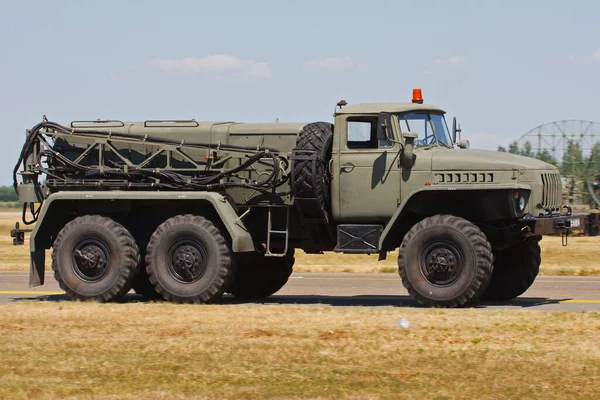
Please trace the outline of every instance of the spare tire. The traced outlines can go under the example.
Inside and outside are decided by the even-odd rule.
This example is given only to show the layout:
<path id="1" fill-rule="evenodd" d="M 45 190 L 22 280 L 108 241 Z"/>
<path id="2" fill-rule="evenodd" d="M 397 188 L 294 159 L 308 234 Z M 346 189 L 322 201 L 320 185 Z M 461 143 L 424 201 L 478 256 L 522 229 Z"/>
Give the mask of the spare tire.
<path id="1" fill-rule="evenodd" d="M 330 211 L 331 207 L 330 190 L 331 178 L 326 166 L 331 158 L 333 135 L 333 125 L 325 122 L 314 122 L 306 125 L 299 133 L 292 158 L 292 189 L 296 206 L 304 219 L 317 222 L 323 221 L 312 230 L 313 239 L 319 242 L 323 241 L 323 226 L 327 226 L 330 221 Z"/>

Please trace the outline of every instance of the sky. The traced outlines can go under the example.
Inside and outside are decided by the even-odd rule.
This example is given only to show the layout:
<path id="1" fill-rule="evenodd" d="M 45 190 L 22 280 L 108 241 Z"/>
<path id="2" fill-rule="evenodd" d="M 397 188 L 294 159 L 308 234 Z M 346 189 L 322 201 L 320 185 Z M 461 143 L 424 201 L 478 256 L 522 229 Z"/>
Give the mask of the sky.
<path id="1" fill-rule="evenodd" d="M 12 171 L 22 145 L 26 129 L 39 122 L 45 113 L 50 120 L 66 124 L 72 120 L 115 119 L 130 121 L 153 119 L 187 119 L 250 122 L 294 122 L 331 121 L 335 104 L 342 98 L 351 104 L 371 102 L 410 101 L 413 88 L 422 88 L 425 101 L 445 109 L 449 123 L 456 116 L 473 148 L 496 149 L 541 124 L 564 119 L 600 120 L 600 2 L 596 1 L 364 1 L 292 0 L 214 1 L 28 1 L 0 0 L 0 113 L 2 144 L 0 151 L 0 185 L 10 184 Z"/>

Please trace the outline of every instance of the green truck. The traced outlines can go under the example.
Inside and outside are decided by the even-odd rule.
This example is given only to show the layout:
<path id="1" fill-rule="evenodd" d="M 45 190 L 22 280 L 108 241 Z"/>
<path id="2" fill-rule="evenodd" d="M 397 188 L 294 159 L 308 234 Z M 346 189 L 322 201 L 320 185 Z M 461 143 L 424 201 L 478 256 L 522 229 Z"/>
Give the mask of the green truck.
<path id="1" fill-rule="evenodd" d="M 399 247 L 398 267 L 402 282 L 416 302 L 427 306 L 458 307 L 470 305 L 480 300 L 508 300 L 523 294 L 536 278 L 541 260 L 539 241 L 544 234 L 568 234 L 583 227 L 583 217 L 561 205 L 561 180 L 557 168 L 541 161 L 511 154 L 468 149 L 468 141 L 458 139 L 455 119 L 449 130 L 442 109 L 423 103 L 420 90 L 414 90 L 413 102 L 347 105 L 343 100 L 335 106 L 334 123 L 252 123 L 149 120 L 131 123 L 115 120 L 75 121 L 66 126 L 45 119 L 27 132 L 26 140 L 14 171 L 14 185 L 23 204 L 23 222 L 33 229 L 15 228 L 11 233 L 15 244 L 24 244 L 24 233 L 30 230 L 31 286 L 44 284 L 45 250 L 52 248 L 52 269 L 61 288 L 75 300 L 115 301 L 132 289 L 146 297 L 184 303 L 209 303 L 228 293 L 242 300 L 267 298 L 284 286 L 293 270 L 295 248 L 317 254 L 329 251 L 351 254 L 378 254 L 380 260 Z"/>

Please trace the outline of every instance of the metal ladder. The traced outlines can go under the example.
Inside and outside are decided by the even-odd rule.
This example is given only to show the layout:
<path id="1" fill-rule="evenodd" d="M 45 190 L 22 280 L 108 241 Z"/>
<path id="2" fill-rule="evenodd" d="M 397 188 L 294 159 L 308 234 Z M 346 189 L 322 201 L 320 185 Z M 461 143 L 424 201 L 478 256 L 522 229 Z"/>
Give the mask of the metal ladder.
<path id="1" fill-rule="evenodd" d="M 265 256 L 274 257 L 284 257 L 287 253 L 288 249 L 289 237 L 289 223 L 290 207 L 285 207 L 286 211 L 286 217 L 285 230 L 277 230 L 273 229 L 272 216 L 272 212 L 274 207 L 268 207 L 268 213 L 267 236 L 267 242 Z M 271 241 L 272 235 L 285 235 L 285 244 L 283 253 L 275 253 L 271 251 Z"/>

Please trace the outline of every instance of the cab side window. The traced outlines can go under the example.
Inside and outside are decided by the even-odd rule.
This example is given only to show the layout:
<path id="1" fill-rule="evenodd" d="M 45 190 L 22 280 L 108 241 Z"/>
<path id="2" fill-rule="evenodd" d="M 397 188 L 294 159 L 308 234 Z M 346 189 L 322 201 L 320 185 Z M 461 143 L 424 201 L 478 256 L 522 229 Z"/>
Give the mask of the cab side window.
<path id="1" fill-rule="evenodd" d="M 348 130 L 347 135 L 347 149 L 372 149 L 393 147 L 393 143 L 386 140 L 378 141 L 377 136 L 377 125 L 378 117 L 355 117 L 348 120 L 347 123 Z"/>
<path id="2" fill-rule="evenodd" d="M 376 121 L 362 120 L 348 120 L 348 126 L 347 147 L 350 149 L 370 149 L 377 148 L 376 131 L 375 132 Z"/>

